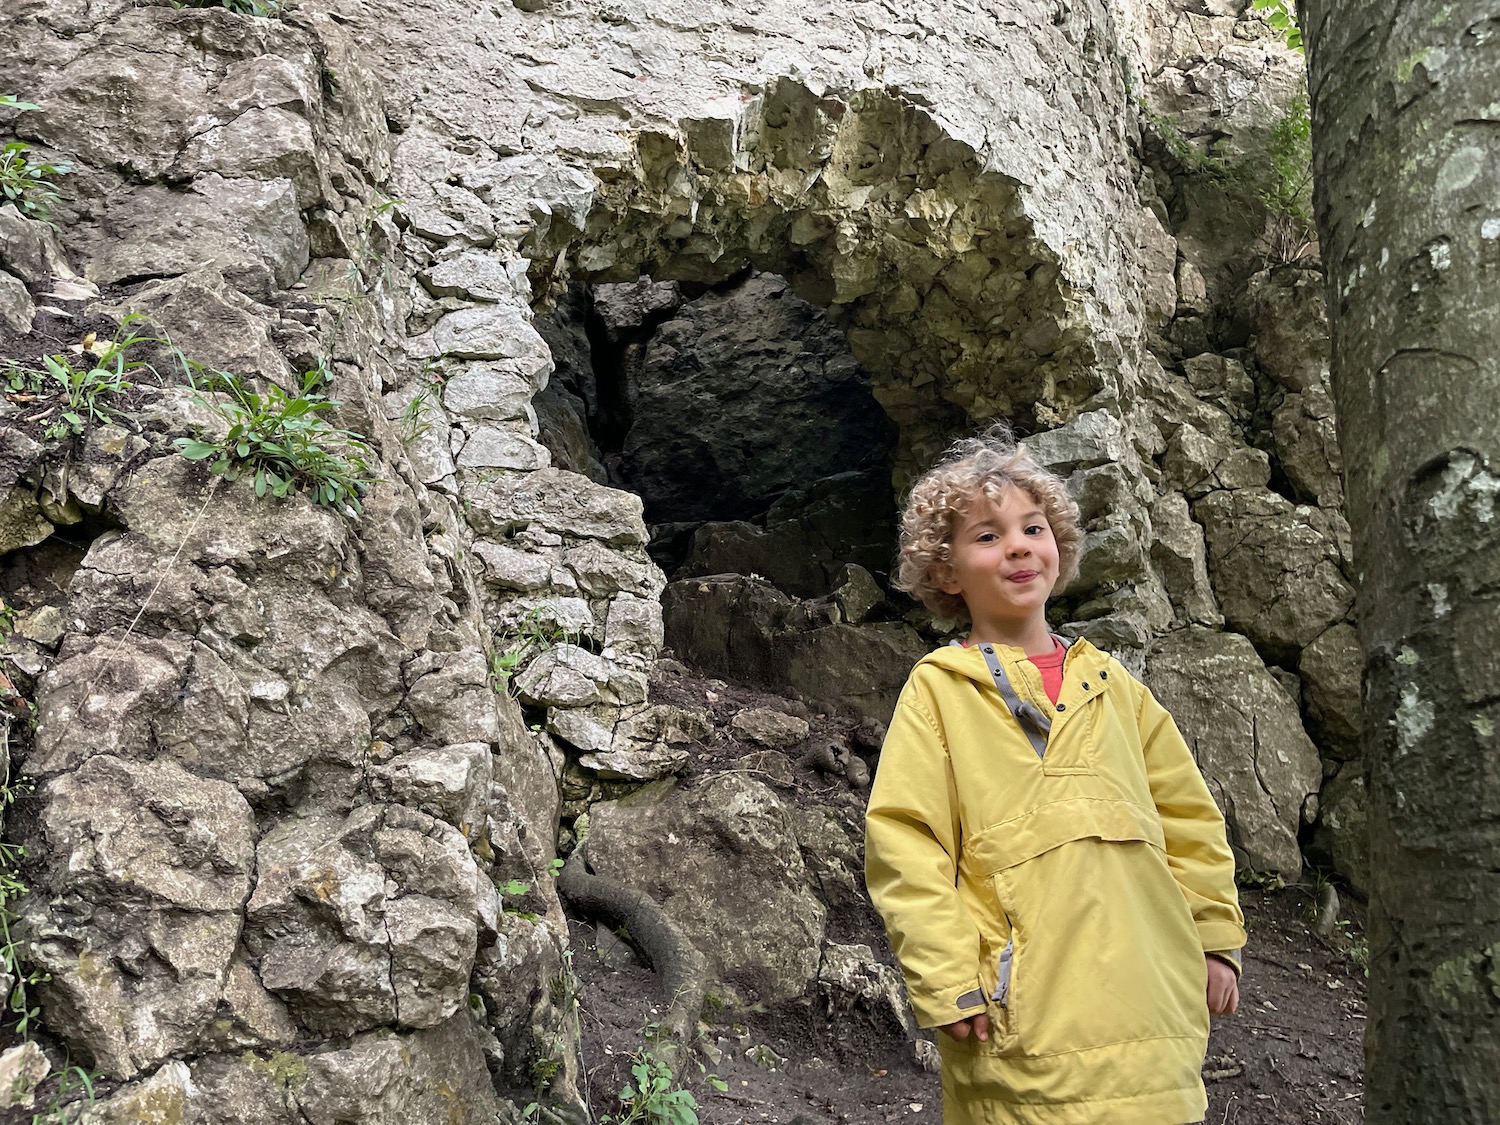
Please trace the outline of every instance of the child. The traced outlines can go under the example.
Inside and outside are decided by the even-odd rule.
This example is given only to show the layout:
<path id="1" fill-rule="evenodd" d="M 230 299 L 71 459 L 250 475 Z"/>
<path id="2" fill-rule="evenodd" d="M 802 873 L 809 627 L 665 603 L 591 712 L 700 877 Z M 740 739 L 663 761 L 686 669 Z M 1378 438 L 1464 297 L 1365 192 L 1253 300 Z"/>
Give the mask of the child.
<path id="1" fill-rule="evenodd" d="M 1084 533 L 1064 484 L 999 429 L 959 444 L 914 487 L 902 519 L 899 585 L 942 616 L 970 620 L 969 640 L 930 654 L 912 669 L 889 728 L 867 812 L 867 883 L 898 957 L 920 1025 L 939 1028 L 945 1125 L 1181 1125 L 1202 1119 L 1207 1101 L 1200 1074 L 1212 1014 L 1232 1014 L 1238 1002 L 1238 957 L 1245 935 L 1222 818 L 1169 713 L 1121 665 L 1085 640 L 1066 641 L 1047 632 L 1047 598 L 1077 574 Z"/>

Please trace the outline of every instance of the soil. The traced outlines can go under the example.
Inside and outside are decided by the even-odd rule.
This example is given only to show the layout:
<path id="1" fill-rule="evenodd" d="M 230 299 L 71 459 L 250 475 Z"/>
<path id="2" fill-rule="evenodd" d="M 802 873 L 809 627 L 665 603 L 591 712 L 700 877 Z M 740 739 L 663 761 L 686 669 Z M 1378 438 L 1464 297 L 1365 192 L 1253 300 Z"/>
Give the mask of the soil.
<path id="1" fill-rule="evenodd" d="M 1215 1019 L 1203 1071 L 1210 1101 L 1205 1125 L 1358 1125 L 1362 1120 L 1361 1092 L 1365 989 L 1361 909 L 1346 902 L 1330 935 L 1314 932 L 1315 895 L 1312 887 L 1243 887 L 1240 896 L 1250 932 L 1237 1015 Z M 805 1002 L 775 1009 L 726 1010 L 706 1005 L 697 1063 L 682 1077 L 705 1125 L 883 1125 L 890 1122 L 937 1125 L 942 1117 L 938 1075 L 918 1060 L 936 1053 L 911 1041 L 892 1014 L 861 1009 L 830 1015 L 825 1000 L 810 993 Z M 752 768 L 789 803 L 835 809 L 856 827 L 865 804 L 860 789 L 812 764 L 809 747 L 839 747 L 874 764 L 875 732 L 865 724 L 813 713 L 799 703 L 695 675 L 680 667 L 652 687 L 654 700 L 713 711 L 714 732 L 705 740 L 683 782 L 688 785 L 718 770 Z M 582 1039 L 589 1098 L 595 1119 L 625 1112 L 619 1092 L 632 1081 L 630 1067 L 647 1045 L 645 1031 L 665 1006 L 653 973 L 615 935 L 587 923 L 573 922 L 574 970 L 579 982 Z M 769 707 L 811 719 L 812 738 L 781 760 L 737 738 L 727 724 L 744 707 Z M 893 965 L 880 920 L 868 903 L 830 914 L 830 938 L 867 945 Z"/>

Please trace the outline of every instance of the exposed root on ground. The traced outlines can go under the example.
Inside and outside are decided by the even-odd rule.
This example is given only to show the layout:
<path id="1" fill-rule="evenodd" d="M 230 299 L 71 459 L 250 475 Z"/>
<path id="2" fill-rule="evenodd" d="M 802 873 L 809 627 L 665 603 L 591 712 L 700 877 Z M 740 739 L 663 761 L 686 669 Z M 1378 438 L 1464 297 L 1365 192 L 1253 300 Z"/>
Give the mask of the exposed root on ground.
<path id="1" fill-rule="evenodd" d="M 678 1076 L 688 1061 L 697 1029 L 705 991 L 706 966 L 704 958 L 684 932 L 664 913 L 662 907 L 646 893 L 619 881 L 587 872 L 580 847 L 571 855 L 557 881 L 558 889 L 576 915 L 586 921 L 600 921 L 614 928 L 625 928 L 623 936 L 649 963 L 658 976 L 669 1004 L 660 1022 L 658 1055 Z"/>

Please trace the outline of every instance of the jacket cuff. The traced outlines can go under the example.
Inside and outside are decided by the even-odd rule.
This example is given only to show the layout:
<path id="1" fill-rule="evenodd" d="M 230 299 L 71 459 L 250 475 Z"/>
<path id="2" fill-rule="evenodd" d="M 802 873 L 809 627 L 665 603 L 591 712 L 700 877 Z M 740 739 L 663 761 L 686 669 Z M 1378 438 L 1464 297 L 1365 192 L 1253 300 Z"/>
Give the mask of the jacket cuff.
<path id="1" fill-rule="evenodd" d="M 986 995 L 982 982 L 977 978 L 966 988 L 962 987 L 924 996 L 912 995 L 910 999 L 919 1028 L 929 1029 L 948 1025 L 984 1012 L 987 1006 Z"/>
<path id="2" fill-rule="evenodd" d="M 1205 953 L 1240 950 L 1246 943 L 1246 932 L 1240 924 L 1224 919 L 1203 919 L 1196 923 L 1202 949 Z"/>
<path id="3" fill-rule="evenodd" d="M 1220 950 L 1206 951 L 1206 956 L 1211 956 L 1223 961 L 1230 965 L 1238 976 L 1242 971 L 1242 949 L 1235 949 L 1231 950 Z"/>

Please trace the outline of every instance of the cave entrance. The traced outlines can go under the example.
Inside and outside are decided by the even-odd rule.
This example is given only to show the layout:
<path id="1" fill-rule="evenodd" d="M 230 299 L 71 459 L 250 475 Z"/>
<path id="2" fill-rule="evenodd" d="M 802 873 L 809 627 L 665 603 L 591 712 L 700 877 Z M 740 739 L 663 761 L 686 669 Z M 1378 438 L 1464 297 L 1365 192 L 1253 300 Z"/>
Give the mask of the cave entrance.
<path id="1" fill-rule="evenodd" d="M 894 550 L 892 472 L 899 431 L 872 396 L 870 376 L 852 355 L 843 332 L 819 308 L 796 295 L 783 277 L 746 270 L 718 285 L 641 280 L 626 284 L 574 285 L 538 327 L 551 348 L 556 368 L 549 386 L 532 402 L 554 463 L 640 495 L 651 536 L 650 553 L 670 579 L 730 572 L 759 575 L 793 597 L 815 598 L 833 593 L 853 563 L 886 584 Z"/>

